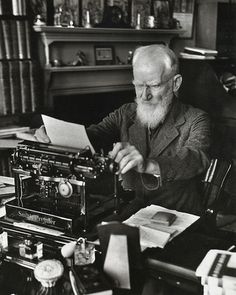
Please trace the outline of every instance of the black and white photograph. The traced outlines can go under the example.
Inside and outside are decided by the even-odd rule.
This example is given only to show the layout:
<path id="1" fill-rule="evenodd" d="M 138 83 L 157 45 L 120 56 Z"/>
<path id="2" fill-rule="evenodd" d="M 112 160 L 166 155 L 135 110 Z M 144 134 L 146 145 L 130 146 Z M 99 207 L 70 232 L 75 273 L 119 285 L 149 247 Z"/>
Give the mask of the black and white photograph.
<path id="1" fill-rule="evenodd" d="M 0 0 L 0 295 L 236 295 L 236 21 L 236 0 Z"/>

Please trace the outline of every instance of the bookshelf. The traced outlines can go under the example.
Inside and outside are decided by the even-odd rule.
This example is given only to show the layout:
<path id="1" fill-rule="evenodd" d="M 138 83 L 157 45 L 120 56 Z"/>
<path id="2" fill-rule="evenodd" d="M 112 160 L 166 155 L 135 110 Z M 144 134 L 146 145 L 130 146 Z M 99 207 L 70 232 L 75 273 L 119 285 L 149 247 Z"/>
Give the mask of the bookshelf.
<path id="1" fill-rule="evenodd" d="M 29 125 L 32 117 L 40 108 L 40 86 L 38 78 L 39 74 L 39 67 L 36 62 L 32 57 L 31 48 L 31 38 L 32 28 L 29 22 L 27 11 L 27 0 L 0 0 L 0 130 L 6 129 L 6 137 L 12 136 L 10 131 L 12 126 L 25 126 Z M 5 139 L 1 134 L 0 139 L 0 175 L 11 176 L 10 156 L 12 153 L 12 146 L 7 141 L 12 139 Z"/>
<path id="2" fill-rule="evenodd" d="M 32 59 L 31 50 L 31 27 L 29 23 L 27 15 L 26 0 L 10 0 L 6 1 L 0 1 L 0 113 L 1 121 L 5 123 L 5 117 L 9 117 L 11 118 L 35 112 L 37 112 L 40 106 L 39 99 L 39 82 L 37 77 L 38 67 L 36 61 Z"/>
<path id="3" fill-rule="evenodd" d="M 184 31 L 171 29 L 142 29 L 138 30 L 123 28 L 90 28 L 74 27 L 34 26 L 34 30 L 37 35 L 39 52 L 39 58 L 44 74 L 44 107 L 48 110 L 53 110 L 53 105 L 54 97 L 62 95 L 71 95 L 120 91 L 132 90 L 132 74 L 131 65 L 127 63 L 128 52 L 134 50 L 137 46 L 154 43 L 163 43 L 169 45 L 172 39 L 179 36 Z M 95 50 L 96 47 L 102 47 L 108 49 L 113 50 L 114 56 L 110 64 L 96 65 Z M 86 54 L 87 64 L 82 66 L 72 66 L 71 62 L 76 55 L 77 51 L 81 50 Z M 62 66 L 53 66 L 53 60 L 59 60 Z"/>

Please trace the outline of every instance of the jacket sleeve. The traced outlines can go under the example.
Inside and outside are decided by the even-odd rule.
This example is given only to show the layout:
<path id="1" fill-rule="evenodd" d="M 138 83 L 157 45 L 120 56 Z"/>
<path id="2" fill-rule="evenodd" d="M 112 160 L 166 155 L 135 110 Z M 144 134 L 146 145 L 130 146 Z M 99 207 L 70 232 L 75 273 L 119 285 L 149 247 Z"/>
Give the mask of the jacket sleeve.
<path id="1" fill-rule="evenodd" d="M 110 151 L 112 148 L 112 144 L 115 142 L 120 141 L 120 137 L 122 122 L 125 120 L 127 111 L 129 111 L 129 104 L 124 104 L 124 105 L 114 111 L 104 118 L 100 123 L 91 125 L 87 129 L 87 133 L 90 140 L 92 144 L 95 148 L 95 150 L 99 150 L 101 148 L 105 150 L 106 151 Z"/>
<path id="2" fill-rule="evenodd" d="M 209 153 L 210 143 L 210 121 L 206 113 L 201 113 L 192 120 L 191 124 L 190 129 L 186 140 L 184 145 L 180 148 L 174 156 L 169 156 L 166 154 L 161 155 L 155 159 L 160 167 L 162 182 L 177 180 L 184 180 L 189 179 L 201 174 L 208 168 L 210 161 Z"/>

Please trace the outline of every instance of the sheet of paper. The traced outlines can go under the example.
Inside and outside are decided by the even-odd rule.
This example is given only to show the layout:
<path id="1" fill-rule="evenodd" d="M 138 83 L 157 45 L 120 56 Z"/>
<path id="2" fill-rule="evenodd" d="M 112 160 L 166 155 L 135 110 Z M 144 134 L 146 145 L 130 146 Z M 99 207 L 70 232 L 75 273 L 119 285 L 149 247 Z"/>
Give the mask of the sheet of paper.
<path id="1" fill-rule="evenodd" d="M 140 231 L 140 242 L 142 250 L 148 247 L 157 247 L 164 248 L 167 242 L 169 241 L 182 232 L 193 223 L 199 219 L 199 216 L 195 215 L 168 209 L 160 206 L 154 205 L 150 205 L 140 210 L 124 222 L 129 225 L 139 227 Z M 171 226 L 165 226 L 157 223 L 152 217 L 159 211 L 166 212 L 174 213 L 177 217 L 175 221 L 173 222 Z"/>
<path id="2" fill-rule="evenodd" d="M 57 119 L 44 115 L 42 115 L 42 117 L 47 134 L 51 140 L 52 144 L 67 147 L 82 149 L 84 149 L 88 147 L 91 149 L 92 154 L 96 153 L 88 138 L 84 125 L 83 125 L 67 122 Z"/>

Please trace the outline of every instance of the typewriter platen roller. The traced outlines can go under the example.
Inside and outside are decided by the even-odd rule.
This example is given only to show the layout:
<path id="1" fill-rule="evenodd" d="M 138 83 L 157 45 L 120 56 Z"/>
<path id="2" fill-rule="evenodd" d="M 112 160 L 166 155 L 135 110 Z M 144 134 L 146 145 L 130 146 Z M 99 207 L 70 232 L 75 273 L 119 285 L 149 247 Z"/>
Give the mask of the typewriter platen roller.
<path id="1" fill-rule="evenodd" d="M 6 208 L 7 216 L 16 220 L 25 221 L 46 226 L 68 232 L 73 232 L 76 226 L 78 227 L 77 221 L 83 219 L 82 225 L 78 226 L 85 231 L 88 223 L 86 184 L 87 179 L 96 179 L 101 175 L 105 173 L 113 173 L 115 177 L 116 167 L 114 162 L 108 157 L 96 154 L 93 155 L 89 149 L 81 149 L 81 150 L 51 145 L 37 142 L 23 141 L 16 148 L 12 156 L 12 169 L 15 177 L 16 195 L 17 199 L 7 204 Z M 113 194 L 117 199 L 117 193 Z M 118 186 L 115 183 L 114 187 Z"/>

